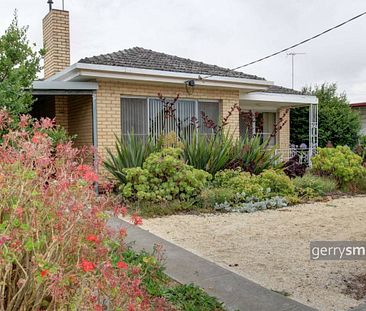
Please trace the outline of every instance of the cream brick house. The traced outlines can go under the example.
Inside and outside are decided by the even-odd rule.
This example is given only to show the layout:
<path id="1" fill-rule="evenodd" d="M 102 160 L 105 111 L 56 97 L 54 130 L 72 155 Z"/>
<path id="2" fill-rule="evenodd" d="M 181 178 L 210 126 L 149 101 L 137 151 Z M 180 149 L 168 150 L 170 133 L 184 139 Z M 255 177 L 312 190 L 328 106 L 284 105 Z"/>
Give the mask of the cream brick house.
<path id="1" fill-rule="evenodd" d="M 107 147 L 114 147 L 115 135 L 124 135 L 130 131 L 142 136 L 158 134 L 162 127 L 162 104 L 158 97 L 158 93 L 174 98 L 179 93 L 180 98 L 176 105 L 178 115 L 183 122 L 183 126 L 189 131 L 192 117 L 199 119 L 201 111 L 216 121 L 225 116 L 232 106 L 239 105 L 243 111 L 254 111 L 257 117 L 252 119 L 253 127 L 264 136 L 271 134 L 275 121 L 284 116 L 289 121 L 290 115 L 285 113 L 287 109 L 303 106 L 310 106 L 310 150 L 317 146 L 317 99 L 312 96 L 305 96 L 296 91 L 276 86 L 271 82 L 259 77 L 228 69 L 140 48 L 134 48 L 103 55 L 85 58 L 70 66 L 69 11 L 51 9 L 43 21 L 44 46 L 46 50 L 44 67 L 45 79 L 33 83 L 33 94 L 37 99 L 32 114 L 37 117 L 55 117 L 57 123 L 65 127 L 70 134 L 76 134 L 76 146 L 93 145 L 103 153 Z M 287 156 L 289 148 L 290 122 L 288 122 L 271 141 Z M 227 127 L 235 136 L 244 135 L 247 126 L 235 109 Z M 195 87 L 187 86 L 187 81 L 195 80 Z M 206 79 L 199 79 L 203 76 L 210 76 Z M 200 127 L 200 131 L 205 131 L 204 127 Z"/>

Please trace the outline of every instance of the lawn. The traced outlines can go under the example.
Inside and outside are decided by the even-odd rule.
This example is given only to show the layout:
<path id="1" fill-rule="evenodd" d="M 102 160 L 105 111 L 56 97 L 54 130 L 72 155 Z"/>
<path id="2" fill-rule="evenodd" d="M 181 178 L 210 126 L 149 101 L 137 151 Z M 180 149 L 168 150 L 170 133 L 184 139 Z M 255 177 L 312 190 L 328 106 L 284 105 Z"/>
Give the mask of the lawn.
<path id="1" fill-rule="evenodd" d="M 361 275 L 366 273 L 365 263 L 361 261 L 310 261 L 309 256 L 309 241 L 314 240 L 366 240 L 365 224 L 366 220 L 366 196 L 347 197 L 324 202 L 300 205 L 273 210 L 242 214 L 236 213 L 201 215 L 180 215 L 150 219 L 145 219 L 143 227 L 158 235 L 240 274 L 268 288 L 282 293 L 296 300 L 324 311 L 331 310 L 347 310 L 351 307 L 361 304 L 365 299 L 355 300 L 350 294 L 346 294 L 347 284 L 354 275 Z"/>

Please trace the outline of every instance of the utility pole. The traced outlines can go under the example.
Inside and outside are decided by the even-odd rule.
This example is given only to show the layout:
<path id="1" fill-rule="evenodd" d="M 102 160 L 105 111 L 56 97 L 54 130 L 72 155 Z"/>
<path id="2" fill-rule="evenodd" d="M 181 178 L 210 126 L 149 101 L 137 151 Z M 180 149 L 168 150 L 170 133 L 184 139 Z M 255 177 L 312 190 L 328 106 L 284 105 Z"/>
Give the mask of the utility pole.
<path id="1" fill-rule="evenodd" d="M 295 56 L 298 55 L 303 55 L 307 53 L 291 52 L 286 54 L 289 56 L 291 56 L 292 72 L 292 89 L 294 89 L 294 77 L 295 71 L 294 73 L 295 68 L 294 64 Z"/>

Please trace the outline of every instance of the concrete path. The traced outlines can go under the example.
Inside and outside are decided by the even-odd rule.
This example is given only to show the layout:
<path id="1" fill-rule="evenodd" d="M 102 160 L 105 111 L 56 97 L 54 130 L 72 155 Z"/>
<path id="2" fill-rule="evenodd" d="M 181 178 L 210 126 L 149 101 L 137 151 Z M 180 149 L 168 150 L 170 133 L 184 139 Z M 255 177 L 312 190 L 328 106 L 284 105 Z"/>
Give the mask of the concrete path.
<path id="1" fill-rule="evenodd" d="M 357 307 L 355 308 L 349 310 L 351 311 L 366 311 L 366 304 L 363 304 Z"/>
<path id="2" fill-rule="evenodd" d="M 151 252 L 155 244 L 161 244 L 165 250 L 166 260 L 166 274 L 173 279 L 180 283 L 185 284 L 193 283 L 201 287 L 209 294 L 217 298 L 225 304 L 226 308 L 230 310 L 251 311 L 307 311 L 316 310 L 265 288 L 239 275 L 198 256 L 147 231 L 116 218 L 112 218 L 108 224 L 111 228 L 119 230 L 122 226 L 128 230 L 127 242 L 134 242 L 133 246 L 135 250 L 145 250 Z"/>

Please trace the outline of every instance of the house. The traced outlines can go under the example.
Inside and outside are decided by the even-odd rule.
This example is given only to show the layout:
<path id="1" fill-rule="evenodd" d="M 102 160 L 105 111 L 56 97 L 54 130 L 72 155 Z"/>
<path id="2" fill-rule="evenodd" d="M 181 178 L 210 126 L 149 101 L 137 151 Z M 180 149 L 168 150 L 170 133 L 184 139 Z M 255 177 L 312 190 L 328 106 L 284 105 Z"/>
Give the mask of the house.
<path id="1" fill-rule="evenodd" d="M 263 136 L 268 136 L 279 118 L 285 118 L 287 122 L 272 141 L 286 157 L 288 157 L 290 130 L 290 114 L 286 112 L 290 108 L 310 106 L 310 151 L 317 147 L 317 99 L 312 96 L 305 96 L 296 91 L 277 86 L 263 78 L 196 61 L 136 47 L 108 54 L 84 58 L 70 66 L 69 11 L 51 9 L 43 20 L 44 46 L 46 50 L 44 68 L 45 78 L 41 81 L 34 81 L 32 92 L 37 99 L 32 114 L 36 117 L 55 117 L 57 123 L 66 128 L 71 135 L 77 134 L 75 145 L 94 145 L 102 153 L 115 144 L 115 135 L 124 135 L 131 131 L 138 135 L 144 136 L 158 134 L 162 127 L 162 104 L 158 97 L 158 92 L 173 99 L 179 92 L 180 98 L 176 105 L 176 112 L 188 131 L 192 117 L 199 119 L 201 110 L 210 118 L 216 121 L 226 116 L 233 105 L 240 105 L 242 111 L 255 111 L 257 117 L 252 120 L 253 128 L 258 130 Z M 236 138 L 245 133 L 246 125 L 236 109 L 229 119 L 228 128 Z M 205 131 L 204 127 L 200 127 L 200 131 Z M 174 126 L 169 130 L 175 130 Z"/>
<path id="2" fill-rule="evenodd" d="M 364 103 L 352 103 L 351 105 L 352 109 L 353 109 L 359 113 L 360 114 L 361 122 L 361 133 L 362 135 L 366 135 L 366 102 L 362 102 Z"/>

